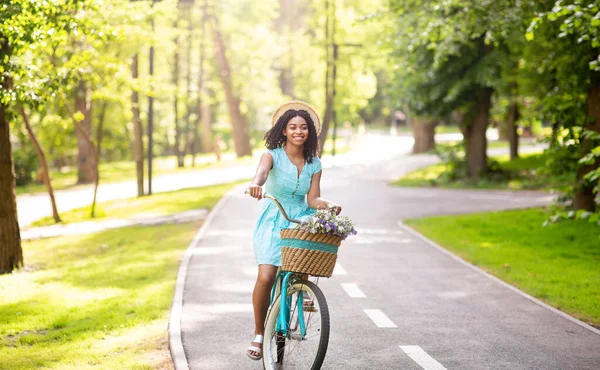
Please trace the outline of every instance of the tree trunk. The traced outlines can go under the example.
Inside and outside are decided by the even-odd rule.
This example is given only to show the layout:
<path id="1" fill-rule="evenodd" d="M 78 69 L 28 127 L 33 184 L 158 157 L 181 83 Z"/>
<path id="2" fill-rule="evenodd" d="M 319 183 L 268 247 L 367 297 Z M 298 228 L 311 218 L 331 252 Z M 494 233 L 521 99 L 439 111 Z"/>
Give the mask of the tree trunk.
<path id="1" fill-rule="evenodd" d="M 184 167 L 183 157 L 181 148 L 182 134 L 181 128 L 179 122 L 179 112 L 178 108 L 179 102 L 178 96 L 179 92 L 179 36 L 176 36 L 174 42 L 175 46 L 174 59 L 173 76 L 172 78 L 175 91 L 174 96 L 174 114 L 175 134 L 174 151 L 177 158 L 177 164 L 179 168 Z M 178 23 L 176 19 L 174 26 L 177 33 Z"/>
<path id="2" fill-rule="evenodd" d="M 590 183 L 584 180 L 585 175 L 599 168 L 600 166 L 600 160 L 597 160 L 590 165 L 580 166 L 577 172 L 575 191 L 573 205 L 574 210 L 586 210 L 592 212 L 597 210 L 595 199 L 599 195 L 594 192 L 594 183 Z M 587 102 L 586 121 L 584 129 L 600 133 L 600 83 L 589 89 L 588 93 Z M 587 155 L 594 147 L 594 143 L 591 139 L 584 138 L 581 144 L 581 157 Z"/>
<path id="3" fill-rule="evenodd" d="M 322 151 L 326 140 L 331 119 L 332 119 L 333 107 L 334 100 L 333 99 L 331 78 L 333 66 L 332 54 L 333 34 L 330 29 L 330 22 L 332 24 L 330 6 L 329 0 L 325 0 L 325 37 L 326 59 L 325 93 L 325 110 L 322 122 L 321 131 L 319 138 L 318 156 L 321 156 Z"/>
<path id="4" fill-rule="evenodd" d="M 516 101 L 512 101 L 509 105 L 508 109 L 507 124 L 506 130 L 510 146 L 510 159 L 513 160 L 518 158 L 518 154 L 519 138 L 517 130 L 517 122 L 519 115 L 518 105 Z"/>
<path id="5" fill-rule="evenodd" d="M 212 111 L 210 103 L 205 98 L 202 103 L 202 123 L 201 121 L 202 127 L 202 145 L 204 153 L 208 153 L 213 151 L 212 135 L 211 123 L 212 119 Z"/>
<path id="6" fill-rule="evenodd" d="M 99 119 L 97 131 L 96 141 L 97 145 L 95 153 L 96 158 L 95 175 L 95 184 L 94 189 L 93 200 L 91 210 L 91 217 L 94 218 L 95 214 L 97 198 L 97 193 L 99 185 L 100 177 L 99 168 L 101 157 L 101 146 L 103 135 L 103 128 L 106 111 L 108 107 L 108 101 L 104 101 L 102 107 L 101 113 Z"/>
<path id="7" fill-rule="evenodd" d="M 24 122 L 30 139 L 33 144 L 37 154 L 39 160 L 41 165 L 41 176 L 44 184 L 45 184 L 51 203 L 53 218 L 56 223 L 60 223 L 61 221 L 57 208 L 53 190 L 51 183 L 48 166 L 44 152 L 35 135 L 31 126 L 27 115 L 23 107 L 19 106 L 19 111 Z"/>
<path id="8" fill-rule="evenodd" d="M 299 16 L 294 8 L 296 7 L 295 0 L 280 0 L 279 15 L 278 19 L 275 22 L 275 30 L 278 35 L 281 35 L 281 39 L 287 47 L 284 55 L 279 60 L 280 65 L 278 69 L 279 73 L 279 78 L 280 88 L 283 94 L 289 96 L 295 99 L 293 71 L 293 66 L 294 56 L 292 52 L 293 39 L 291 34 L 297 23 L 295 20 Z"/>
<path id="9" fill-rule="evenodd" d="M 10 137 L 10 125 L 8 117 L 8 106 L 0 103 L 0 274 L 10 273 L 14 270 L 24 265 L 20 233 L 17 214 L 14 170 L 11 144 Z M 0 88 L 10 87 L 10 80 L 5 77 L 4 82 L 0 76 Z M 7 48 L 6 44 L 2 42 L 0 37 L 0 51 L 5 53 Z"/>
<path id="10" fill-rule="evenodd" d="M 200 150 L 204 153 L 212 152 L 211 112 L 210 105 L 205 97 L 207 96 L 207 90 L 204 63 L 205 65 L 206 43 L 207 41 L 205 35 L 207 34 L 208 20 L 208 8 L 207 0 L 204 0 L 202 8 L 202 26 L 201 31 L 199 76 L 198 81 L 197 119 L 196 128 L 196 135 L 201 128 L 203 133 L 200 135 L 200 139 L 196 137 L 195 142 L 201 146 Z"/>
<path id="11" fill-rule="evenodd" d="M 472 108 L 474 109 L 471 122 L 466 122 L 465 133 L 465 144 L 468 174 L 470 180 L 477 180 L 482 172 L 487 169 L 487 140 L 486 135 L 489 119 L 489 113 L 491 105 L 492 88 L 482 88 L 477 97 L 476 102 Z"/>
<path id="12" fill-rule="evenodd" d="M 248 129 L 248 124 L 246 118 L 241 113 L 239 108 L 240 100 L 234 93 L 232 84 L 231 71 L 224 43 L 220 32 L 218 20 L 214 16 L 213 34 L 215 45 L 215 54 L 220 71 L 219 75 L 224 88 L 228 109 L 229 117 L 231 121 L 233 138 L 237 157 L 242 157 L 248 155 L 252 155 L 252 151 Z"/>
<path id="13" fill-rule="evenodd" d="M 191 69 L 192 61 L 192 52 L 193 36 L 192 22 L 193 8 L 191 5 L 188 10 L 188 24 L 187 47 L 187 53 L 186 57 L 187 61 L 186 78 L 186 86 L 187 92 L 185 101 L 187 110 L 186 115 L 186 139 L 184 156 L 188 154 L 192 156 L 192 165 L 194 161 L 194 140 L 196 136 L 194 128 L 196 127 L 191 120 L 192 111 L 194 108 L 192 105 L 191 95 L 192 93 L 191 82 L 192 67 Z"/>
<path id="14" fill-rule="evenodd" d="M 77 163 L 78 161 L 78 184 L 91 183 L 95 181 L 95 164 L 94 149 L 93 145 L 85 139 L 85 135 L 77 129 L 76 133 L 78 150 Z M 88 99 L 88 89 L 84 81 L 80 82 L 76 91 L 75 110 L 84 115 L 84 119 L 80 123 L 81 128 L 90 136 L 92 132 L 92 121 L 91 116 L 92 108 L 90 99 Z"/>
<path id="15" fill-rule="evenodd" d="M 133 118 L 134 140 L 134 159 L 136 163 L 137 194 L 138 198 L 144 196 L 144 155 L 143 132 L 143 128 L 140 117 L 139 93 L 135 88 L 132 92 L 132 108 Z M 138 62 L 139 58 L 138 54 L 135 54 L 132 60 L 132 65 L 131 69 L 132 73 L 132 77 L 136 82 L 138 78 L 139 66 Z"/>
<path id="16" fill-rule="evenodd" d="M 412 118 L 412 128 L 414 140 L 413 151 L 414 154 L 423 153 L 433 150 L 435 146 L 435 142 L 434 138 L 435 134 L 435 128 L 438 122 L 437 120 L 431 118 L 427 119 L 416 117 Z"/>

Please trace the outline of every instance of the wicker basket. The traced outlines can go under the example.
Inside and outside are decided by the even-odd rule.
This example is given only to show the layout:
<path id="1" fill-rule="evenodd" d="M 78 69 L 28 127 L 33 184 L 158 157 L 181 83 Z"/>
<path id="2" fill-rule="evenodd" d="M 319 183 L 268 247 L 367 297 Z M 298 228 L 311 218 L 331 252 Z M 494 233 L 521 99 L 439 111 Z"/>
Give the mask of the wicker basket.
<path id="1" fill-rule="evenodd" d="M 331 277 L 337 258 L 337 252 L 342 240 L 340 237 L 321 233 L 314 234 L 298 229 L 282 229 L 280 234 L 282 241 L 282 270 L 309 274 L 314 276 Z"/>

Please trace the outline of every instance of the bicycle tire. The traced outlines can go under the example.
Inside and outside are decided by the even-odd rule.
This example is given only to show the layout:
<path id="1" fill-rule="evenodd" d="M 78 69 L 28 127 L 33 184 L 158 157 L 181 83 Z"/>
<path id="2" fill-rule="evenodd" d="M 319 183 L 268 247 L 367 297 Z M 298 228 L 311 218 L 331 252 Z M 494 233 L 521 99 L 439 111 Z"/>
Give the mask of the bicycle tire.
<path id="1" fill-rule="evenodd" d="M 320 328 L 318 331 L 318 342 L 312 363 L 309 367 L 299 369 L 298 364 L 294 364 L 290 355 L 284 356 L 287 347 L 295 343 L 298 348 L 297 342 L 302 343 L 296 339 L 284 338 L 284 344 L 278 340 L 279 334 L 275 331 L 275 327 L 278 317 L 281 300 L 281 296 L 277 297 L 270 310 L 265 323 L 265 336 L 263 346 L 263 365 L 265 370 L 286 369 L 320 370 L 325 358 L 328 346 L 330 331 L 330 320 L 327 302 L 324 295 L 319 287 L 311 281 L 296 281 L 288 290 L 288 296 L 292 296 L 300 291 L 306 292 L 315 302 L 316 311 L 320 314 L 319 320 Z M 292 362 L 287 365 L 283 363 L 285 358 Z M 272 353 L 272 348 L 276 348 L 277 353 Z M 273 339 L 275 342 L 275 346 L 271 345 Z"/>

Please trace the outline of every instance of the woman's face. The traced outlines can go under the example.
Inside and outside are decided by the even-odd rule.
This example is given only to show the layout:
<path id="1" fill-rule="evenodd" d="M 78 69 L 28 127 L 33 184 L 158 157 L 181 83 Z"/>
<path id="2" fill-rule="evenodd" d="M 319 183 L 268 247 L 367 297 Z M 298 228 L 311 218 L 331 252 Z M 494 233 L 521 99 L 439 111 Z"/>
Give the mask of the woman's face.
<path id="1" fill-rule="evenodd" d="M 307 140 L 309 136 L 309 130 L 308 125 L 304 118 L 299 116 L 295 116 L 287 123 L 286 128 L 283 133 L 287 138 L 287 142 L 299 146 L 304 144 Z"/>

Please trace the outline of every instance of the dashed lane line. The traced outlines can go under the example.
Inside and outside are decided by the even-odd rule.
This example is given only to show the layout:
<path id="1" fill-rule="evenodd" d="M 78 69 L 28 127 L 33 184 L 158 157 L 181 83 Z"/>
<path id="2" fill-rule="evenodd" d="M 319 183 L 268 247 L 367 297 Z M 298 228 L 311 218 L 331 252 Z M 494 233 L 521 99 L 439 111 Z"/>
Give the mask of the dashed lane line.
<path id="1" fill-rule="evenodd" d="M 395 328 L 397 327 L 381 310 L 377 309 L 365 309 L 363 310 L 372 321 L 380 328 Z"/>
<path id="2" fill-rule="evenodd" d="M 414 361 L 421 366 L 424 370 L 447 370 L 446 368 L 433 358 L 426 353 L 421 347 L 415 345 L 407 346 L 402 346 L 401 344 L 400 348 Z"/>
<path id="3" fill-rule="evenodd" d="M 345 269 L 338 263 L 336 263 L 334 267 L 333 275 L 337 275 L 339 276 L 343 275 L 347 275 L 347 273 Z"/>
<path id="4" fill-rule="evenodd" d="M 342 287 L 349 296 L 349 297 L 354 298 L 366 298 L 366 296 L 361 290 L 356 283 L 341 283 Z"/>

